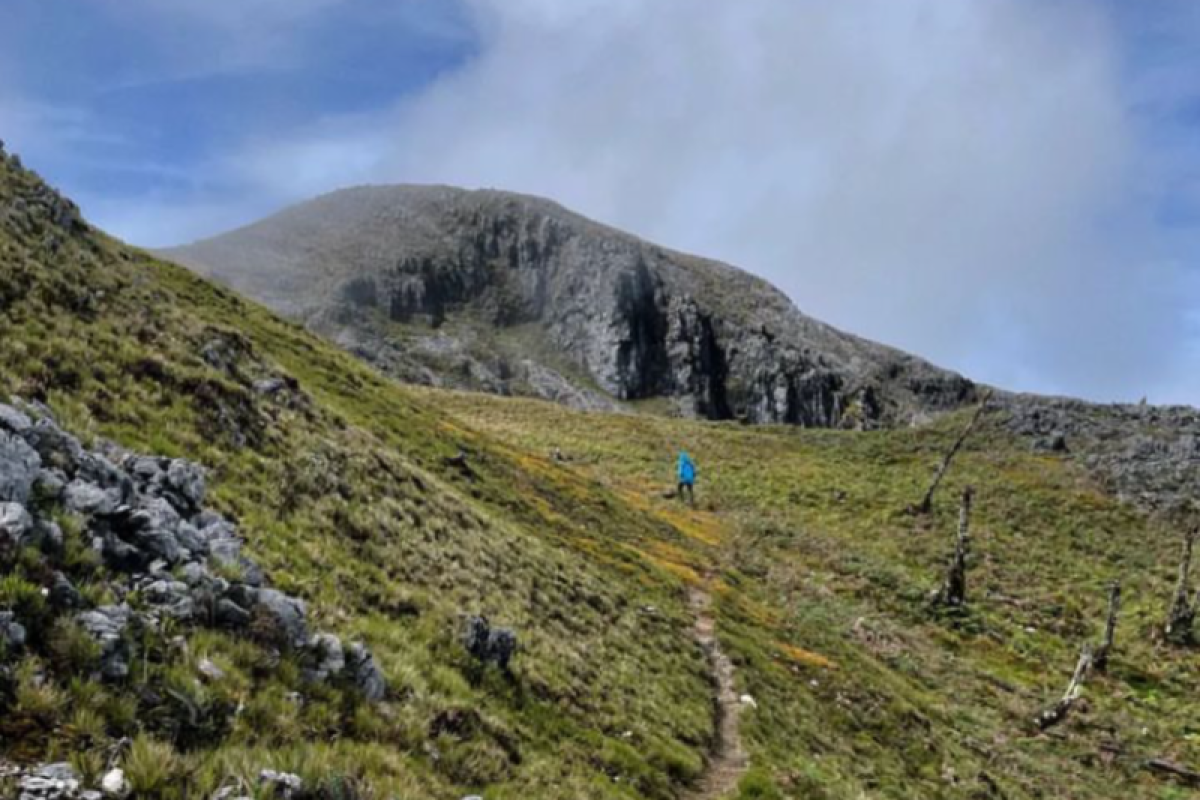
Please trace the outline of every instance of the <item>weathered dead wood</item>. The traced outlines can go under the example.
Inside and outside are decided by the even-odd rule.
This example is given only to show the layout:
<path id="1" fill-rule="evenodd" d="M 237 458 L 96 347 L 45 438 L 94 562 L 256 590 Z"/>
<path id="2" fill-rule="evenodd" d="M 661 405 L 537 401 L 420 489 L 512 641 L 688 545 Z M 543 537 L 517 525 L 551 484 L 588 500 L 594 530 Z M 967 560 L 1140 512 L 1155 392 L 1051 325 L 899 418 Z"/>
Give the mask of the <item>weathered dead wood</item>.
<path id="1" fill-rule="evenodd" d="M 979 405 L 968 424 L 944 456 L 923 498 L 913 509 L 917 513 L 926 514 L 931 513 L 934 495 L 948 471 L 954 458 L 978 425 L 992 397 L 993 392 L 989 389 L 984 394 Z"/>
<path id="2" fill-rule="evenodd" d="M 1192 527 L 1185 536 L 1183 554 L 1180 565 L 1176 590 L 1164 629 L 1165 639 L 1176 644 L 1190 644 L 1193 637 L 1193 625 L 1196 612 L 1196 604 L 1190 596 L 1190 577 L 1194 546 L 1198 530 Z"/>
<path id="3" fill-rule="evenodd" d="M 1093 660 L 1093 665 L 1096 670 L 1102 672 L 1106 670 L 1115 639 L 1115 633 L 1121 602 L 1121 586 L 1119 581 L 1115 581 L 1110 585 L 1108 612 L 1104 635 L 1100 645 L 1095 652 Z"/>
<path id="4" fill-rule="evenodd" d="M 1186 785 L 1194 787 L 1200 787 L 1200 772 L 1164 758 L 1155 758 L 1145 762 L 1145 767 L 1152 772 L 1164 774 L 1177 779 Z"/>
<path id="5" fill-rule="evenodd" d="M 935 592 L 932 599 L 935 604 L 952 607 L 963 607 L 966 603 L 966 574 L 970 552 L 970 517 L 974 490 L 969 486 L 964 488 L 962 495 L 955 550 L 944 581 L 940 589 Z"/>
<path id="6" fill-rule="evenodd" d="M 1053 706 L 1041 712 L 1036 721 L 1038 728 L 1044 731 L 1060 723 L 1066 719 L 1081 695 L 1084 683 L 1093 665 L 1093 653 L 1090 645 L 1084 645 L 1070 682 L 1061 699 Z"/>

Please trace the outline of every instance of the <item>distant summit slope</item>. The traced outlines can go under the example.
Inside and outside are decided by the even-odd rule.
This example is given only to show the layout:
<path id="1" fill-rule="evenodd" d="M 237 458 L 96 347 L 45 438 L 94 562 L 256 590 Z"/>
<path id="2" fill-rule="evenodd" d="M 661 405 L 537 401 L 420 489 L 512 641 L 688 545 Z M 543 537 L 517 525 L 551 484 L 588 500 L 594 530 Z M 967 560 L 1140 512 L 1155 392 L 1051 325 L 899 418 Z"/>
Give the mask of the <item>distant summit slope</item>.
<path id="1" fill-rule="evenodd" d="M 217 279 L 322 333 L 394 375 L 413 382 L 549 398 L 580 407 L 614 408 L 624 401 L 665 400 L 684 416 L 822 427 L 870 427 L 909 423 L 974 400 L 977 391 L 970 381 L 907 354 L 846 334 L 800 313 L 782 293 L 764 281 L 725 264 L 672 251 L 582 217 L 548 200 L 497 191 L 471 191 L 439 186 L 377 186 L 341 190 L 292 207 L 247 227 L 187 246 L 164 251 L 163 255 Z"/>

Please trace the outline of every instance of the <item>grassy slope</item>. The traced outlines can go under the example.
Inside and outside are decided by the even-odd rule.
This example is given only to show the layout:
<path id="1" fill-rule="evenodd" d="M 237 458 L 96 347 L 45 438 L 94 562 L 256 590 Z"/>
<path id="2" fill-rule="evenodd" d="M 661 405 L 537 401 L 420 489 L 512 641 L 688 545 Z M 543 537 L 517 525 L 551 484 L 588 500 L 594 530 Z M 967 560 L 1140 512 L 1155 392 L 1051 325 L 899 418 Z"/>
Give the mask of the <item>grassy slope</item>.
<path id="1" fill-rule="evenodd" d="M 561 447 L 570 468 L 688 532 L 719 545 L 657 549 L 660 557 L 695 571 L 717 570 L 721 639 L 740 669 L 738 678 L 759 707 L 742 718 L 756 766 L 743 785 L 744 797 L 1185 797 L 1189 791 L 1151 777 L 1141 766 L 1146 758 L 1164 755 L 1192 765 L 1200 761 L 1196 655 L 1157 644 L 1153 637 L 1173 588 L 1178 536 L 1102 495 L 1070 462 L 1031 455 L 994 425 L 969 446 L 944 489 L 934 520 L 922 522 L 900 511 L 921 494 L 934 462 L 964 421 L 961 415 L 926 429 L 865 434 L 739 427 L 637 417 L 581 414 L 538 402 L 436 394 L 467 423 L 534 452 Z M 1082 642 L 1100 637 L 1108 582 L 1118 576 L 1125 582 L 1125 606 L 1110 674 L 1093 678 L 1086 691 L 1087 709 L 1046 737 L 1032 734 L 1035 712 L 1061 695 Z M 968 481 L 977 489 L 970 613 L 938 619 L 924 605 L 949 556 L 956 519 L 955 493 Z M 700 510 L 683 511 L 662 495 L 670 487 L 672 454 L 681 446 L 693 451 L 701 467 Z"/>
<path id="2" fill-rule="evenodd" d="M 25 690 L 5 718 L 0 753 L 32 759 L 68 755 L 87 766 L 118 736 L 156 729 L 143 686 L 175 685 L 203 695 L 189 670 L 202 655 L 212 655 L 233 677 L 210 692 L 245 707 L 222 735 L 182 755 L 194 797 L 228 774 L 255 774 L 262 767 L 363 777 L 384 797 L 459 797 L 475 786 L 493 785 L 488 797 L 665 797 L 698 771 L 711 725 L 704 660 L 693 644 L 678 580 L 641 555 L 638 542 L 679 538 L 672 529 L 624 505 L 611 494 L 459 427 L 429 401 L 413 397 L 314 336 L 198 278 L 90 232 L 66 232 L 38 212 L 0 216 L 0 392 L 46 401 L 75 434 L 106 436 L 134 449 L 195 459 L 211 468 L 212 504 L 237 520 L 272 581 L 311 600 L 315 625 L 368 640 L 395 689 L 392 700 L 373 710 L 333 694 L 298 707 L 286 698 L 298 685 L 294 669 L 264 670 L 261 651 L 214 634 L 195 633 L 187 657 L 156 652 L 129 686 L 103 687 L 62 674 L 35 692 L 35 662 L 24 664 Z M 511 680 L 473 668 L 457 644 L 458 614 L 480 612 L 518 629 L 522 647 Z M 35 177 L 0 158 L 0 213 L 18 207 L 42 191 Z M 284 404 L 251 390 L 253 379 L 267 375 L 289 376 L 299 385 Z M 479 478 L 470 480 L 443 462 L 463 446 Z M 228 356 L 220 369 L 200 357 L 215 341 Z"/>
<path id="3" fill-rule="evenodd" d="M 491 784 L 487 797 L 668 797 L 697 772 L 711 723 L 703 661 L 692 644 L 680 586 L 705 580 L 715 589 L 722 641 L 759 706 L 742 719 L 755 765 L 741 792 L 749 797 L 1182 797 L 1185 792 L 1150 778 L 1138 765 L 1148 754 L 1198 761 L 1194 656 L 1154 645 L 1150 635 L 1170 591 L 1177 545 L 1174 536 L 1102 496 L 1067 463 L 1031 456 L 996 431 L 965 451 L 932 523 L 919 523 L 897 511 L 919 495 L 931 463 L 960 420 L 922 430 L 863 434 L 756 429 L 629 416 L 583 415 L 541 403 L 399 388 L 292 325 L 203 281 L 102 238 L 71 238 L 44 224 L 13 226 L 0 216 L 0 390 L 48 401 L 76 433 L 106 435 L 134 448 L 197 459 L 211 467 L 215 505 L 236 518 L 275 582 L 312 600 L 318 625 L 369 640 L 397 692 L 377 710 L 334 696 L 296 708 L 285 697 L 298 684 L 289 670 L 261 670 L 255 649 L 211 634 L 193 634 L 189 657 L 157 664 L 134 682 L 184 677 L 202 652 L 216 657 L 234 676 L 221 690 L 247 706 L 223 737 L 181 755 L 201 783 L 266 767 L 364 776 L 386 797 L 459 797 L 472 785 Z M 13 708 L 1 724 L 24 720 L 26 737 L 0 746 L 30 756 L 100 752 L 112 738 L 154 725 L 152 716 L 121 714 L 139 687 L 98 687 L 61 677 L 42 706 Z M 1127 581 L 1127 601 L 1112 673 L 1088 686 L 1089 709 L 1049 737 L 1030 736 L 1031 715 L 1062 690 L 1080 640 L 1098 634 L 1105 582 L 1119 574 Z M 950 548 L 954 490 L 968 479 L 979 488 L 973 611 L 960 619 L 933 619 L 922 605 Z M 453 640 L 457 613 L 482 610 L 520 630 L 524 646 L 511 681 L 472 669 Z M 664 499 L 673 451 L 682 444 L 697 454 L 702 470 L 701 511 L 683 511 Z M 296 378 L 300 394 L 281 404 L 251 390 L 253 378 L 278 373 Z M 31 175 L 0 164 L 0 208 L 35 189 Z M 470 481 L 442 461 L 465 445 L 480 478 Z M 235 354 L 228 369 L 214 368 L 199 355 L 215 340 Z M 557 446 L 571 459 L 564 466 L 547 456 Z"/>

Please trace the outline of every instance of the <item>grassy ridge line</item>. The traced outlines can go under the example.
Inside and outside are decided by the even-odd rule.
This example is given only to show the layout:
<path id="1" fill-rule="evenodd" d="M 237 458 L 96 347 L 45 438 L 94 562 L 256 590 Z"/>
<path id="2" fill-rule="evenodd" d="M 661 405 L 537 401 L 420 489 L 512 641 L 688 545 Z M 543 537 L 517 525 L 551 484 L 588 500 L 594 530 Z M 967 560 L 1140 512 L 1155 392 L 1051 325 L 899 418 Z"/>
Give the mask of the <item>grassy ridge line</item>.
<path id="1" fill-rule="evenodd" d="M 312 601 L 315 624 L 369 641 L 398 694 L 378 710 L 346 704 L 338 697 L 298 708 L 287 700 L 296 671 L 261 674 L 258 652 L 223 638 L 190 636 L 193 660 L 153 665 L 146 677 L 190 684 L 193 661 L 209 655 L 235 676 L 222 691 L 246 709 L 209 748 L 175 754 L 195 796 L 229 775 L 253 776 L 261 767 L 296 770 L 309 777 L 340 773 L 361 779 L 382 797 L 458 797 L 487 784 L 489 798 L 567 795 L 573 797 L 669 797 L 698 770 L 711 728 L 704 661 L 695 648 L 677 580 L 638 554 L 642 542 L 670 540 L 677 534 L 607 492 L 495 445 L 489 438 L 452 423 L 435 405 L 414 397 L 317 338 L 220 288 L 89 231 L 66 236 L 35 214 L 28 225 L 0 225 L 0 391 L 46 401 L 76 434 L 106 436 L 136 450 L 189 457 L 210 466 L 214 505 L 239 521 L 251 550 L 277 584 Z M 47 687 L 54 699 L 33 719 L 41 733 L 20 743 L 26 758 L 71 754 L 84 763 L 119 735 L 157 734 L 146 715 L 112 715 L 113 703 L 136 703 L 137 687 L 102 687 L 61 677 Z M 513 683 L 473 668 L 455 642 L 458 613 L 481 611 L 520 630 L 522 649 Z M 0 198 L 6 205 L 37 187 L 36 179 L 6 162 L 0 173 Z M 466 446 L 479 479 L 469 481 L 442 460 Z M 253 385 L 264 377 L 291 380 L 280 396 L 263 395 Z M 89 737 L 81 740 L 68 722 L 78 710 L 93 714 Z"/>
<path id="2" fill-rule="evenodd" d="M 865 434 L 716 425 L 643 417 L 584 414 L 530 401 L 437 392 L 438 402 L 474 426 L 529 449 L 561 448 L 573 469 L 638 501 L 662 518 L 683 516 L 722 531 L 718 552 L 726 590 L 718 594 L 719 636 L 736 663 L 742 687 L 759 701 L 742 725 L 757 768 L 742 790 L 745 796 L 844 797 L 1183 797 L 1186 790 L 1152 778 L 1140 766 L 1149 757 L 1166 753 L 1185 763 L 1200 761 L 1194 691 L 1200 672 L 1193 653 L 1160 646 L 1153 637 L 1173 585 L 1178 534 L 1105 495 L 1070 461 L 1034 455 L 993 424 L 965 449 L 929 522 L 900 511 L 922 494 L 935 461 L 964 421 L 956 416 L 928 428 Z M 1061 692 L 1082 642 L 1099 636 L 1107 583 L 1117 575 L 1125 581 L 1128 599 L 1118 632 L 1118 654 L 1108 676 L 1097 676 L 1087 690 L 1088 710 L 1052 736 L 1033 736 L 1031 715 Z M 969 481 L 978 490 L 969 614 L 939 619 L 925 608 L 926 593 L 937 585 L 952 547 L 956 490 Z M 698 458 L 702 510 L 692 515 L 660 497 L 670 486 L 672 455 L 684 446 Z M 707 557 L 685 549 L 675 560 Z"/>

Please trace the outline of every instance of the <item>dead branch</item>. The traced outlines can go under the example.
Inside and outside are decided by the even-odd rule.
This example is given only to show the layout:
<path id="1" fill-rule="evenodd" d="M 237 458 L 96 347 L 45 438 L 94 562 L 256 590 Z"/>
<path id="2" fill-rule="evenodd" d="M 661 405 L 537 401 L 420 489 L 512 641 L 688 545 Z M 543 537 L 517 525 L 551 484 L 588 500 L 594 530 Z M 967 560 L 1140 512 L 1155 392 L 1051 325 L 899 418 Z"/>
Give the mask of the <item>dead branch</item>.
<path id="1" fill-rule="evenodd" d="M 1090 645 L 1084 645 L 1070 682 L 1061 699 L 1053 706 L 1041 712 L 1036 721 L 1039 728 L 1044 731 L 1065 720 L 1081 695 L 1083 686 L 1093 664 L 1093 654 Z"/>
<path id="2" fill-rule="evenodd" d="M 1121 586 L 1119 581 L 1114 581 L 1110 587 L 1108 613 L 1104 635 L 1100 646 L 1096 649 L 1092 664 L 1096 670 L 1102 672 L 1106 670 L 1108 662 L 1114 643 L 1116 626 L 1120 609 L 1121 595 Z"/>
<path id="3" fill-rule="evenodd" d="M 1145 767 L 1152 772 L 1161 773 L 1178 779 L 1186 785 L 1195 787 L 1200 786 L 1200 772 L 1163 758 L 1155 758 L 1145 762 Z"/>
<path id="4" fill-rule="evenodd" d="M 992 397 L 993 391 L 989 388 L 983 396 L 978 407 L 967 425 L 943 458 L 921 502 L 913 508 L 917 513 L 926 514 L 931 512 L 934 495 L 949 469 L 953 460 L 966 441 L 974 431 L 981 419 Z"/>
<path id="5" fill-rule="evenodd" d="M 973 495 L 973 489 L 969 486 L 964 488 L 962 495 L 955 551 L 942 586 L 934 595 L 934 604 L 954 607 L 964 606 L 966 602 L 966 573 L 970 550 L 970 517 Z"/>
<path id="6" fill-rule="evenodd" d="M 1165 639 L 1176 644 L 1187 644 L 1191 642 L 1196 611 L 1196 604 L 1190 596 L 1190 576 L 1195 540 L 1197 536 L 1197 529 L 1193 528 L 1185 535 L 1183 555 L 1180 565 L 1176 590 L 1164 629 Z"/>

